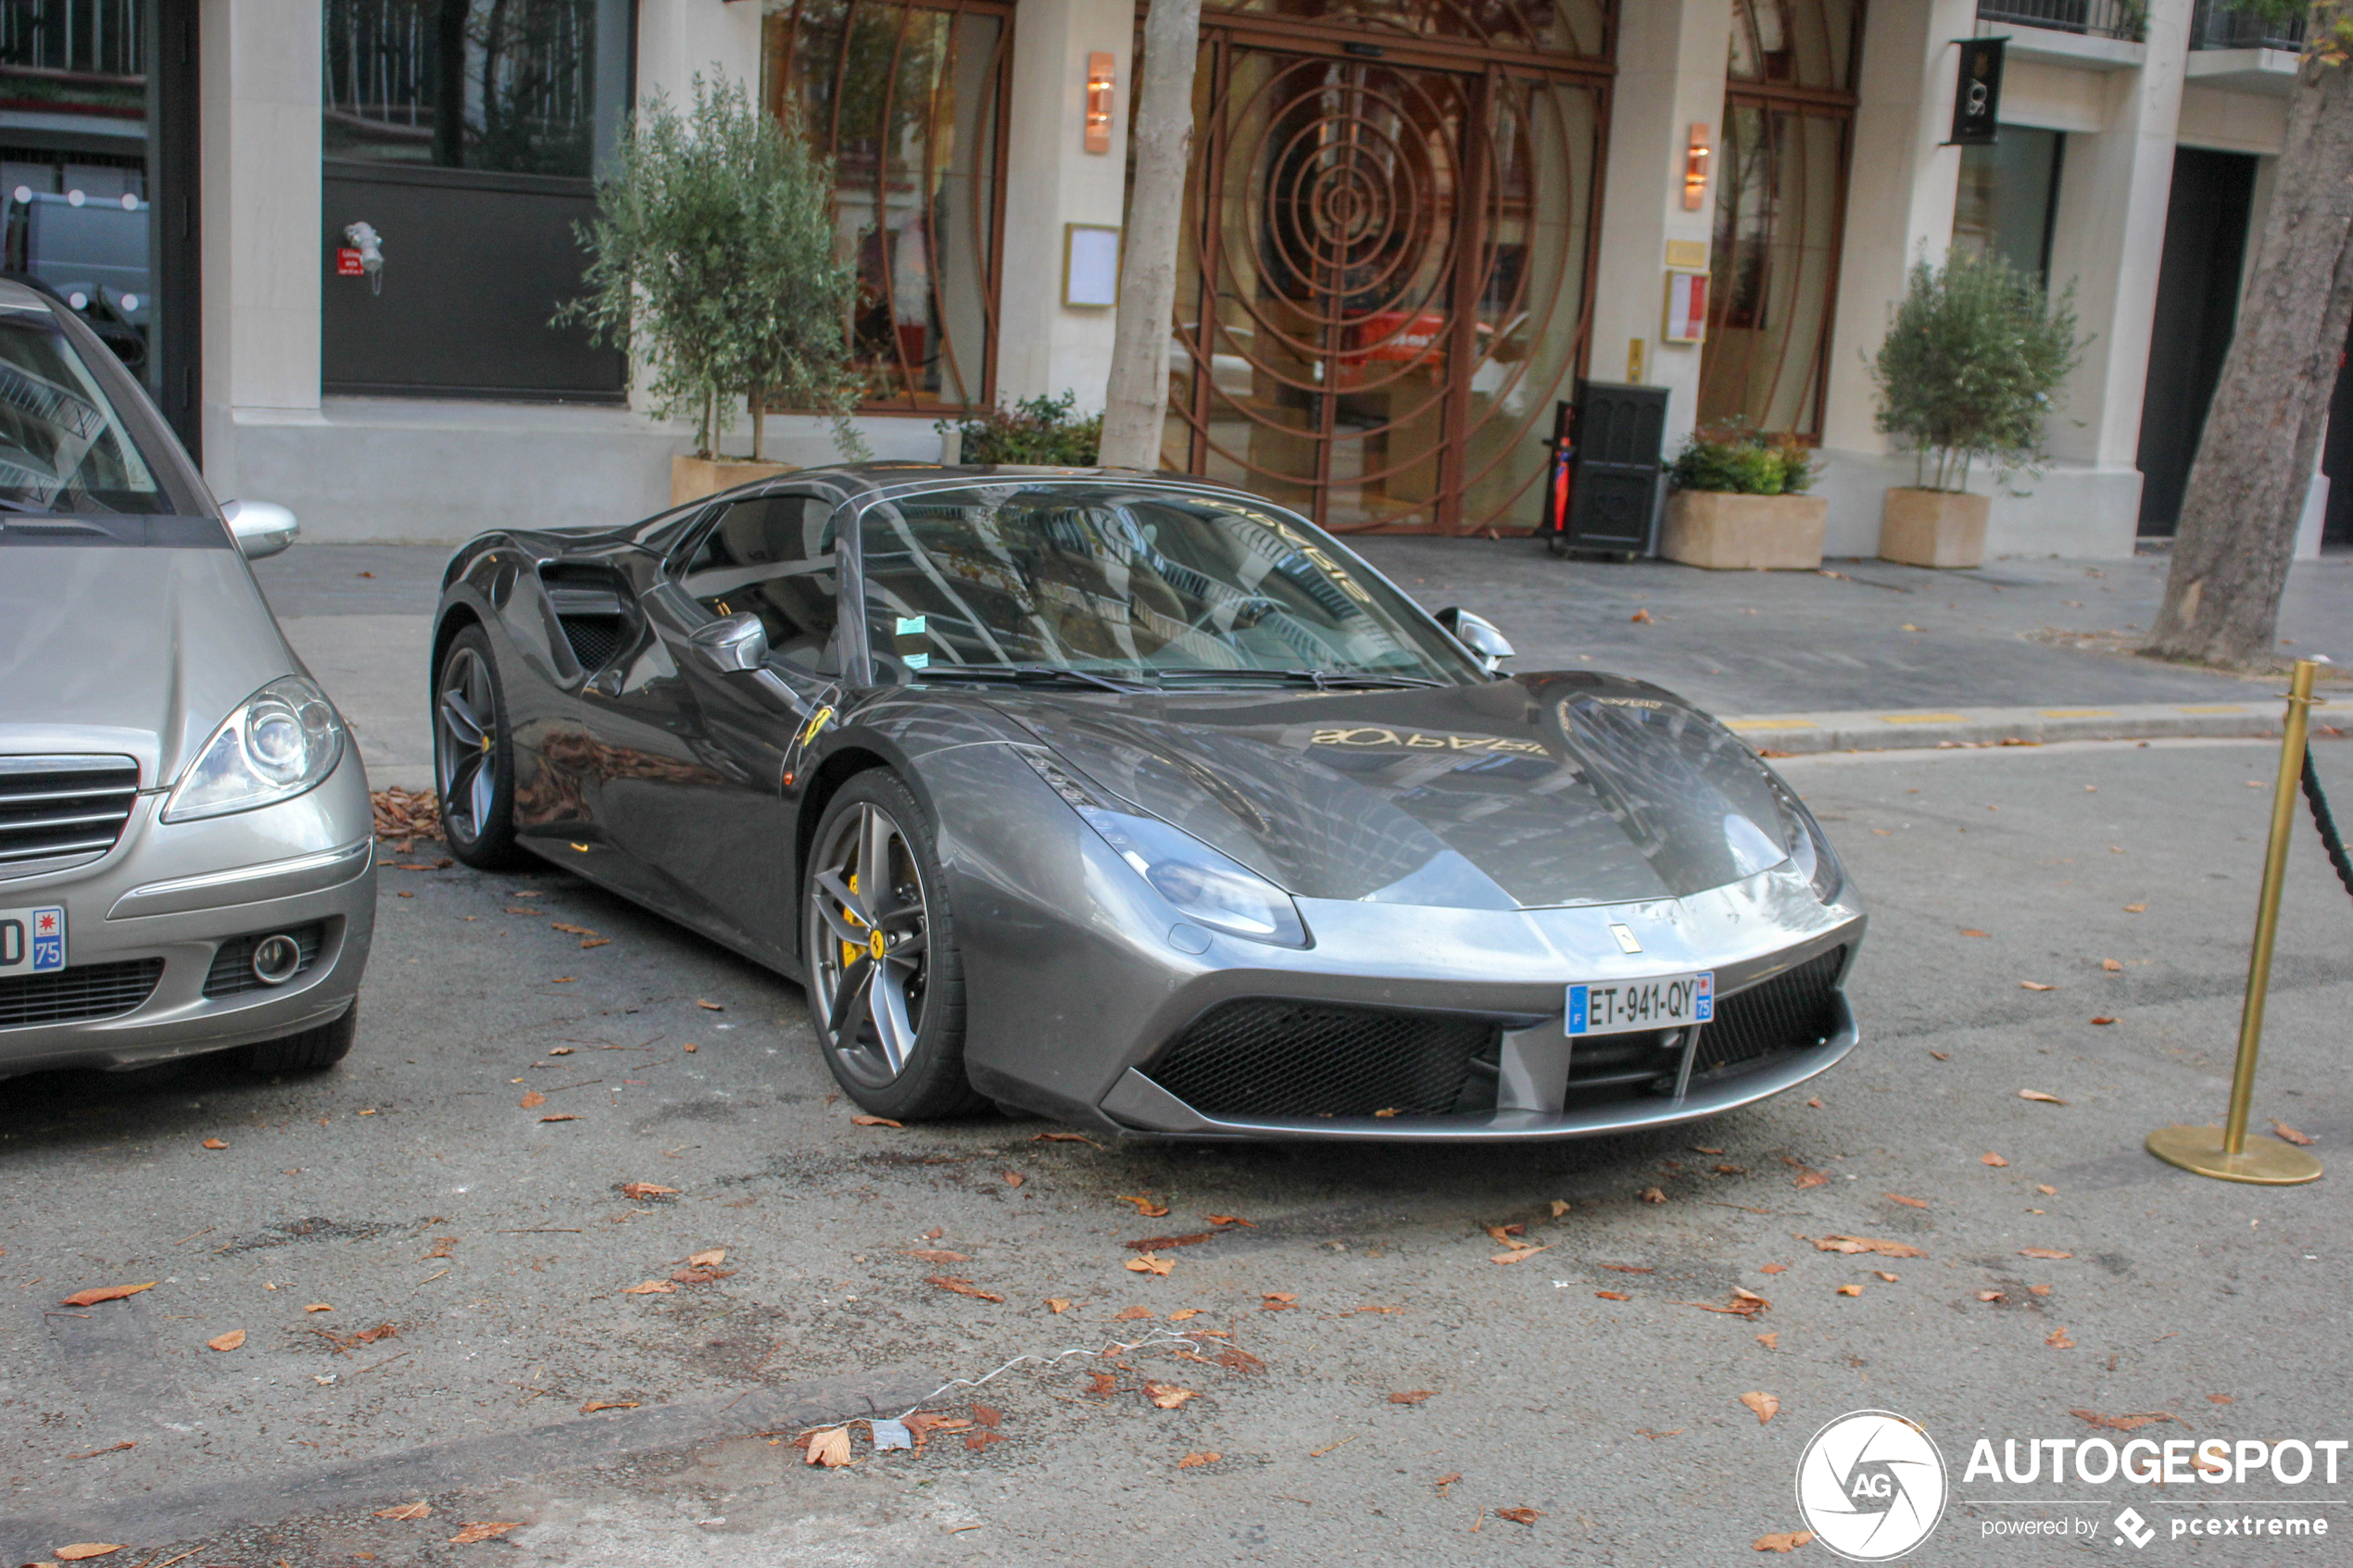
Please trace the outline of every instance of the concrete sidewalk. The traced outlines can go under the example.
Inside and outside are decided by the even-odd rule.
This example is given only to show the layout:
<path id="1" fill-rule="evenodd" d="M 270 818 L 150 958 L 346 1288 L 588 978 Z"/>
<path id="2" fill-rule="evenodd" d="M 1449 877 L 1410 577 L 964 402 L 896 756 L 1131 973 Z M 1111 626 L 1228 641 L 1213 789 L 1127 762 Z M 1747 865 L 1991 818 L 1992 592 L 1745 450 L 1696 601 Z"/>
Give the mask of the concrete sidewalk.
<path id="1" fill-rule="evenodd" d="M 1459 605 L 1495 620 L 1518 648 L 1516 669 L 1596 667 L 1655 682 L 1723 716 L 1762 749 L 1783 754 L 2030 741 L 2276 734 L 2276 679 L 2240 679 L 2145 660 L 2122 651 L 2145 629 L 2162 593 L 2167 562 L 2160 554 L 2100 564 L 2007 558 L 1973 571 L 1930 571 L 1876 560 L 1831 563 L 1823 573 L 1713 573 L 1664 562 L 1603 563 L 1554 560 L 1531 541 L 1375 536 L 1350 543 L 1430 608 Z M 255 569 L 288 636 L 349 720 L 376 786 L 430 784 L 431 734 L 424 693 L 431 613 L 447 553 L 436 547 L 301 545 Z M 2353 556 L 2295 566 L 2282 616 L 2282 653 L 2353 664 Z"/>

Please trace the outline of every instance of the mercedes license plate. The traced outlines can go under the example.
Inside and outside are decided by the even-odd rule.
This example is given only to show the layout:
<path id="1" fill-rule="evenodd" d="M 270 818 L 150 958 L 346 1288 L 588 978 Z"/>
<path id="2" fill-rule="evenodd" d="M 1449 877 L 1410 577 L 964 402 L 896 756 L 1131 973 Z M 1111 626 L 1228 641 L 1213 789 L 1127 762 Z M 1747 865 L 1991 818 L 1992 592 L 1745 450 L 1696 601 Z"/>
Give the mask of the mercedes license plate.
<path id="1" fill-rule="evenodd" d="M 0 911 L 0 976 L 53 972 L 66 968 L 66 931 L 65 911 L 60 906 Z"/>
<path id="2" fill-rule="evenodd" d="M 1572 1037 L 1677 1028 L 1712 1021 L 1713 972 L 1613 982 L 1571 985 L 1567 989 L 1566 1034 Z"/>

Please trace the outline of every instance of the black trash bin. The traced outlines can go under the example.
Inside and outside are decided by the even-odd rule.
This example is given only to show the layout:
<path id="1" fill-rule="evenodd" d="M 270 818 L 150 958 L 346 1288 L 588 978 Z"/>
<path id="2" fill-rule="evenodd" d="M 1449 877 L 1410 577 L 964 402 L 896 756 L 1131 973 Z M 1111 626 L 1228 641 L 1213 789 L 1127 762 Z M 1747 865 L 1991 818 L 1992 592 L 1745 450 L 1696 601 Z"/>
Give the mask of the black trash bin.
<path id="1" fill-rule="evenodd" d="M 1663 445 L 1667 388 L 1583 381 L 1578 384 L 1575 405 L 1562 404 L 1556 414 L 1554 458 L 1547 543 L 1554 554 L 1572 552 L 1632 557 L 1655 553 L 1663 464 Z"/>

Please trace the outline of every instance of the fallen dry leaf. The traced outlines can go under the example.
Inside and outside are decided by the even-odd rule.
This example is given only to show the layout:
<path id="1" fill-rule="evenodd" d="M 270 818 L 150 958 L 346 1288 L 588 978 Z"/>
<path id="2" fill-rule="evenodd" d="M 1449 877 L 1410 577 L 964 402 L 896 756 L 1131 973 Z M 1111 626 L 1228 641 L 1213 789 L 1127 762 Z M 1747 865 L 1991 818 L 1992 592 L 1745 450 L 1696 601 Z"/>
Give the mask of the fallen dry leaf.
<path id="1" fill-rule="evenodd" d="M 450 1544 L 472 1544 L 499 1537 L 516 1528 L 522 1527 L 522 1522 L 470 1522 L 461 1524 L 459 1533 L 449 1538 Z"/>
<path id="2" fill-rule="evenodd" d="M 55 1556 L 61 1561 L 79 1561 L 98 1557 L 124 1549 L 121 1543 L 76 1543 L 56 1549 Z"/>
<path id="3" fill-rule="evenodd" d="M 1264 1292 L 1263 1300 L 1265 1304 L 1262 1310 L 1268 1311 L 1287 1310 L 1295 1306 L 1297 1302 L 1296 1293 L 1283 1292 Z"/>
<path id="4" fill-rule="evenodd" d="M 974 1420 L 983 1426 L 993 1428 L 1001 1425 L 1002 1412 L 998 1408 L 975 1401 L 971 1406 Z"/>
<path id="5" fill-rule="evenodd" d="M 1415 1405 L 1424 1401 L 1432 1397 L 1435 1391 L 1427 1389 L 1418 1389 L 1402 1392 L 1392 1392 L 1388 1395 L 1388 1402 L 1400 1405 Z"/>
<path id="6" fill-rule="evenodd" d="M 306 1304 L 303 1310 L 306 1313 L 331 1312 L 334 1310 L 331 1304 L 322 1302 Z"/>
<path id="7" fill-rule="evenodd" d="M 1198 1390 L 1148 1381 L 1141 1386 L 1152 1404 L 1161 1409 L 1176 1409 L 1198 1395 Z"/>
<path id="8" fill-rule="evenodd" d="M 975 1286 L 969 1279 L 947 1276 L 927 1276 L 926 1283 L 942 1289 L 957 1294 L 995 1303 L 1002 1303 L 1005 1298 L 1001 1296 Z"/>
<path id="9" fill-rule="evenodd" d="M 1629 621 L 1633 623 L 1649 623 L 1654 620 L 1647 608 L 1638 608 L 1629 618 Z"/>
<path id="10" fill-rule="evenodd" d="M 1238 1225 L 1247 1228 L 1255 1228 L 1253 1223 L 1239 1216 L 1219 1214 L 1207 1214 L 1202 1217 L 1214 1226 L 1223 1227 Z"/>
<path id="11" fill-rule="evenodd" d="M 1108 1372 L 1098 1372 L 1091 1374 L 1088 1393 L 1100 1398 L 1115 1392 L 1117 1381 L 1115 1374 Z"/>
<path id="12" fill-rule="evenodd" d="M 2037 1192 L 2045 1196 L 2056 1196 L 2057 1189 L 2054 1186 L 2045 1184 L 2037 1184 L 2036 1188 Z"/>
<path id="13" fill-rule="evenodd" d="M 1604 1262 L 1598 1266 L 1608 1271 L 1632 1274 L 1649 1274 L 1656 1272 L 1654 1266 L 1642 1266 L 1620 1263 Z"/>
<path id="14" fill-rule="evenodd" d="M 1930 1206 L 1927 1200 L 1886 1192 L 1882 1196 L 1892 1202 L 1918 1210 L 1927 1210 Z"/>
<path id="15" fill-rule="evenodd" d="M 1803 1190 L 1826 1185 L 1830 1178 L 1825 1173 L 1814 1170 L 1805 1170 L 1793 1179 L 1793 1185 L 1796 1189 Z"/>
<path id="16" fill-rule="evenodd" d="M 1215 1238 L 1219 1232 L 1212 1231 L 1177 1236 L 1155 1236 L 1128 1241 L 1122 1245 L 1128 1249 L 1142 1252 L 1155 1251 L 1163 1248 L 1198 1245 Z"/>
<path id="17" fill-rule="evenodd" d="M 594 936 L 598 934 L 592 930 L 579 925 L 561 922 L 550 922 L 551 929 L 572 935 L 585 937 Z"/>
<path id="18" fill-rule="evenodd" d="M 209 1137 L 202 1141 L 201 1147 L 207 1149 L 217 1150 L 225 1149 L 228 1146 L 224 1141 L 215 1137 Z"/>
<path id="19" fill-rule="evenodd" d="M 433 1511 L 426 1501 L 421 1500 L 375 1512 L 375 1517 L 392 1520 L 413 1521 L 430 1517 Z"/>
<path id="20" fill-rule="evenodd" d="M 542 1123 L 565 1123 L 578 1120 L 577 1116 L 570 1113 L 558 1113 L 542 1116 L 539 1120 Z"/>
<path id="21" fill-rule="evenodd" d="M 971 1261 L 970 1256 L 953 1250 L 928 1248 L 902 1249 L 901 1255 L 934 1263 L 947 1263 Z"/>
<path id="22" fill-rule="evenodd" d="M 1754 1337 L 1768 1350 L 1778 1350 L 1778 1332 L 1759 1333 Z"/>
<path id="23" fill-rule="evenodd" d="M 1820 1250 L 1850 1255 L 1868 1252 L 1895 1258 L 1913 1258 L 1928 1256 L 1923 1250 L 1907 1243 L 1890 1239 L 1839 1236 L 1831 1236 L 1812 1242 Z"/>
<path id="24" fill-rule="evenodd" d="M 2057 1349 L 2075 1348 L 2075 1342 L 2069 1336 L 2066 1329 L 2062 1326 L 2054 1330 L 2045 1339 L 2046 1347 Z"/>
<path id="25" fill-rule="evenodd" d="M 2010 1162 L 2000 1154 L 1990 1151 L 1981 1156 L 1981 1162 L 1986 1166 L 1998 1168 L 2007 1167 Z"/>
<path id="26" fill-rule="evenodd" d="M 1843 1296 L 1857 1298 L 1863 1294 L 1863 1286 L 1859 1284 L 1850 1283 L 1837 1286 L 1837 1293 Z"/>
<path id="27" fill-rule="evenodd" d="M 594 948 L 611 944 L 611 939 L 600 937 L 593 937 L 583 940 L 579 945 L 584 949 Z"/>
<path id="28" fill-rule="evenodd" d="M 1982 930 L 1970 928 L 1961 928 L 1958 934 L 1969 938 L 1986 938 L 1988 934 Z"/>
<path id="29" fill-rule="evenodd" d="M 1499 1243 L 1515 1247 L 1531 1245 L 1516 1239 L 1524 1235 L 1526 1227 L 1523 1223 L 1492 1224 L 1483 1227 L 1486 1233 Z"/>
<path id="30" fill-rule="evenodd" d="M 238 1327 L 209 1339 L 206 1342 L 208 1348 L 220 1352 L 233 1351 L 242 1347 L 247 1335 L 244 1329 Z"/>
<path id="31" fill-rule="evenodd" d="M 1216 1462 L 1222 1459 L 1222 1454 L 1214 1450 L 1189 1453 L 1178 1461 L 1177 1468 L 1194 1468 Z"/>
<path id="32" fill-rule="evenodd" d="M 1931 1048 L 1928 1053 L 1935 1060 L 1939 1061 L 1948 1061 L 1952 1059 L 1950 1053 Z"/>
<path id="33" fill-rule="evenodd" d="M 2040 992 L 2045 992 L 2056 990 L 2057 986 L 2053 985 L 2028 981 L 2020 981 L 2020 988 Z"/>
<path id="34" fill-rule="evenodd" d="M 1780 1401 L 1772 1395 L 1758 1391 L 1751 1391 L 1739 1396 L 1739 1401 L 1757 1415 L 1760 1424 L 1768 1423 L 1780 1408 Z"/>
<path id="35" fill-rule="evenodd" d="M 657 1197 L 674 1195 L 677 1189 L 651 1183 L 639 1181 L 623 1184 L 620 1190 L 624 1197 L 633 1201 L 644 1201 Z"/>
<path id="36" fill-rule="evenodd" d="M 726 1248 L 703 1249 L 691 1254 L 686 1261 L 687 1265 L 695 1267 L 714 1267 L 724 1262 L 727 1255 Z"/>
<path id="37" fill-rule="evenodd" d="M 674 1270 L 670 1278 L 673 1282 L 684 1285 L 700 1285 L 709 1284 L 731 1276 L 736 1271 L 700 1265 L 690 1264 Z"/>
<path id="38" fill-rule="evenodd" d="M 1541 1514 L 1540 1511 L 1526 1507 L 1513 1508 L 1499 1508 L 1492 1511 L 1496 1516 L 1526 1526 L 1531 1526 Z"/>
<path id="39" fill-rule="evenodd" d="M 889 1118 L 862 1113 L 854 1115 L 850 1118 L 852 1124 L 860 1126 L 884 1126 L 903 1130 L 903 1123 Z"/>
<path id="40" fill-rule="evenodd" d="M 1230 1346 L 1217 1352 L 1217 1363 L 1228 1372 L 1259 1373 L 1266 1371 L 1266 1363 L 1239 1346 Z M 1214 1329 L 1203 1329 L 1204 1334 L 1217 1334 L 1221 1339 L 1226 1336 Z"/>
<path id="41" fill-rule="evenodd" d="M 1095 1140 L 1085 1135 L 1073 1132 L 1042 1132 L 1032 1135 L 1031 1141 L 1080 1142 L 1101 1147 Z"/>
<path id="42" fill-rule="evenodd" d="M 1760 1295 L 1743 1288 L 1734 1287 L 1731 1303 L 1720 1306 L 1707 1303 L 1690 1301 L 1674 1303 L 1713 1312 L 1752 1317 L 1770 1307 L 1770 1302 Z"/>
<path id="43" fill-rule="evenodd" d="M 107 1301 L 123 1298 L 153 1288 L 157 1282 L 151 1281 L 137 1285 L 96 1287 L 78 1292 L 63 1299 L 60 1304 L 67 1307 L 86 1307 Z"/>
<path id="44" fill-rule="evenodd" d="M 579 1413 L 585 1414 L 609 1410 L 630 1409 L 639 1408 L 639 1402 L 635 1400 L 616 1401 L 590 1400 L 580 1407 Z"/>
<path id="45" fill-rule="evenodd" d="M 2072 1258 L 2072 1252 L 2041 1248 L 2030 1248 L 2019 1250 L 2018 1256 L 2048 1261 L 2068 1260 Z"/>
<path id="46" fill-rule="evenodd" d="M 1010 1186 L 1017 1188 L 1024 1185 L 1026 1178 L 1020 1173 L 1008 1171 L 1001 1173 L 1003 1181 Z"/>
<path id="47" fill-rule="evenodd" d="M 547 1098 L 544 1094 L 535 1089 L 527 1092 L 519 1102 L 519 1108 L 528 1110 L 535 1109 L 546 1103 Z"/>
<path id="48" fill-rule="evenodd" d="M 1982 1302 L 1995 1303 L 2006 1299 L 2005 1292 L 1994 1289 L 1981 1289 L 1977 1294 L 1977 1298 Z"/>
<path id="49" fill-rule="evenodd" d="M 2090 1018 L 2089 1022 L 2095 1025 L 2113 1025 L 2117 1021 L 2116 1017 L 2109 1015 L 2099 1015 Z"/>
<path id="50" fill-rule="evenodd" d="M 1131 1305 L 1114 1315 L 1113 1321 L 1119 1322 L 1143 1321 L 1149 1319 L 1156 1319 L 1158 1314 L 1152 1310 L 1139 1305 Z"/>
<path id="51" fill-rule="evenodd" d="M 1881 1270 L 1873 1271 L 1877 1277 L 1886 1283 L 1898 1283 L 1900 1277 L 1894 1273 Z"/>
<path id="52" fill-rule="evenodd" d="M 1572 1206 L 1568 1201 L 1555 1198 L 1550 1201 L 1551 1217 L 1557 1219 L 1564 1216 L 1570 1211 Z"/>
<path id="53" fill-rule="evenodd" d="M 1437 1479 L 1433 1484 L 1439 1497 L 1445 1498 L 1449 1487 L 1462 1479 L 1461 1473 L 1451 1473 Z"/>
<path id="54" fill-rule="evenodd" d="M 2301 1147 L 2309 1147 L 2314 1141 L 2312 1137 L 2276 1119 L 2272 1119 L 2270 1123 L 2278 1136 L 2288 1143 Z"/>
<path id="55" fill-rule="evenodd" d="M 664 1280 L 649 1279 L 635 1286 L 626 1287 L 623 1293 L 635 1295 L 675 1293 L 677 1286 Z"/>
<path id="56" fill-rule="evenodd" d="M 2096 1427 L 2129 1432 L 2146 1425 L 2168 1422 L 2182 1424 L 2179 1417 L 2165 1411 L 2138 1412 L 2108 1416 L 2089 1410 L 2078 1408 L 2071 1411 L 2072 1414 Z"/>
<path id="57" fill-rule="evenodd" d="M 2046 1284 L 2042 1285 L 2034 1285 L 2029 1286 L 2030 1293 L 2038 1297 L 2048 1297 L 2052 1292 L 2052 1286 Z"/>
<path id="58" fill-rule="evenodd" d="M 2103 959 L 2101 962 L 2103 970 L 2108 972 L 2121 972 L 2124 967 L 2121 962 L 2113 959 Z"/>
<path id="59" fill-rule="evenodd" d="M 1547 1246 L 1521 1246 L 1511 1251 L 1492 1256 L 1490 1261 L 1496 1264 L 1515 1264 L 1551 1248 Z"/>
<path id="60" fill-rule="evenodd" d="M 1630 1296 L 1625 1293 L 1606 1290 L 1602 1290 L 1594 1292 L 1595 1298 L 1616 1301 L 1627 1301 L 1631 1299 Z"/>
<path id="61" fill-rule="evenodd" d="M 1169 1321 L 1174 1322 L 1186 1321 L 1201 1313 L 1201 1309 L 1186 1309 L 1169 1313 Z"/>
<path id="62" fill-rule="evenodd" d="M 2209 1394 L 2207 1398 L 2209 1402 L 2219 1405 L 2228 1405 L 2234 1402 L 2234 1397 L 2227 1394 Z"/>
<path id="63" fill-rule="evenodd" d="M 717 1011 L 725 1010 L 723 1005 L 698 997 L 694 1005 L 698 1008 L 706 1010 Z"/>
<path id="64" fill-rule="evenodd" d="M 1640 1199 L 1645 1202 L 1656 1204 L 1665 1204 L 1668 1199 L 1660 1187 L 1652 1186 L 1642 1189 L 1638 1195 Z"/>
<path id="65" fill-rule="evenodd" d="M 2058 1097 L 2042 1091 L 2021 1088 L 2018 1093 L 2018 1098 L 2033 1102 L 2065 1105 L 2069 1103 Z"/>
<path id="66" fill-rule="evenodd" d="M 1789 1266 L 1783 1263 L 1775 1262 L 1760 1265 L 1759 1272 L 1768 1274 L 1777 1274 L 1786 1272 Z"/>
<path id="67" fill-rule="evenodd" d="M 2129 915 L 2147 914 L 2149 907 L 2145 904 L 2126 904 L 2124 908 L 2124 912 Z"/>
<path id="68" fill-rule="evenodd" d="M 1786 1553 L 1808 1544 L 1815 1538 L 1812 1531 L 1797 1531 L 1768 1534 L 1758 1537 L 1753 1544 L 1753 1549 L 1758 1552 Z"/>
<path id="69" fill-rule="evenodd" d="M 850 1434 L 845 1425 L 818 1430 L 811 1435 L 804 1452 L 804 1463 L 830 1468 L 845 1466 L 851 1462 Z"/>
<path id="70" fill-rule="evenodd" d="M 1164 1217 L 1170 1212 L 1165 1206 L 1159 1204 L 1147 1196 L 1135 1196 L 1120 1195 L 1116 1200 L 1133 1205 L 1139 1216 L 1149 1218 Z"/>
<path id="71" fill-rule="evenodd" d="M 1045 1303 L 1051 1311 L 1058 1315 L 1066 1312 L 1073 1304 L 1068 1298 L 1046 1298 Z"/>
<path id="72" fill-rule="evenodd" d="M 1148 1273 L 1156 1276 L 1164 1276 L 1172 1273 L 1173 1261 L 1159 1257 L 1156 1253 L 1147 1252 L 1125 1261 L 1125 1267 L 1129 1271 Z"/>

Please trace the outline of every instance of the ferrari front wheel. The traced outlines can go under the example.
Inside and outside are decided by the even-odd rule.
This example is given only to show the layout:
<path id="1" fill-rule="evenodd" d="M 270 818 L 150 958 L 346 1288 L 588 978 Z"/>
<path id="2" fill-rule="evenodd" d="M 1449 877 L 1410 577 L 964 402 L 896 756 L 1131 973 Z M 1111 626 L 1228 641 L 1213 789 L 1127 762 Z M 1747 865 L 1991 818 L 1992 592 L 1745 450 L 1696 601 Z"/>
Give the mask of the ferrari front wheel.
<path id="1" fill-rule="evenodd" d="M 941 1117 L 975 1110 L 984 1103 L 968 1084 L 963 1062 L 963 995 L 953 922 L 929 819 L 905 785 L 878 769 L 852 778 L 828 804 L 818 827 L 802 883 L 809 1003 L 827 1066 L 852 1099 L 869 1112 L 899 1118 Z"/>

